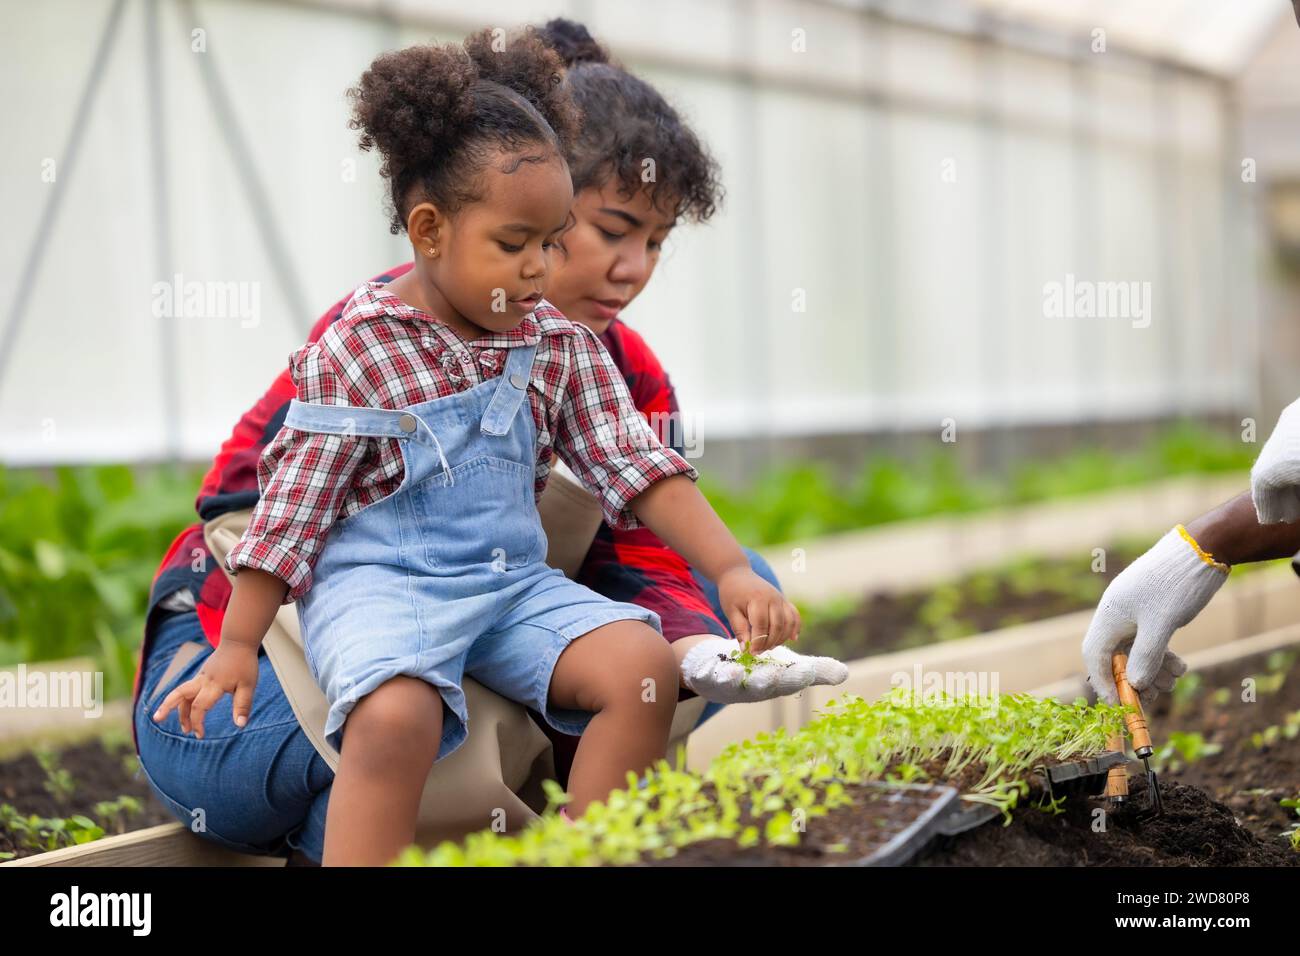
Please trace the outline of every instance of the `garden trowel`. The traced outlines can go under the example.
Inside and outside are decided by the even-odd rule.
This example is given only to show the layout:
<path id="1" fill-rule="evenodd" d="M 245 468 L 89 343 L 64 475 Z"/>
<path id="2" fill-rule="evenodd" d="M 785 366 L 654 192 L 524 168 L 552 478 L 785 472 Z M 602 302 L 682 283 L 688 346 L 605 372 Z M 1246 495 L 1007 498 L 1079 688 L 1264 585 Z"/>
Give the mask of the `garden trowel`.
<path id="1" fill-rule="evenodd" d="M 1124 734 L 1117 734 L 1109 739 L 1106 752 L 1081 760 L 1040 768 L 1039 773 L 1046 779 L 1048 791 L 1054 797 L 1074 795 L 1105 795 L 1115 808 L 1126 802 L 1129 794 Z M 1149 760 L 1154 750 L 1138 696 L 1126 679 L 1127 655 L 1117 652 L 1112 659 L 1114 677 L 1122 704 L 1133 704 L 1134 711 L 1126 714 L 1126 722 L 1133 741 L 1135 754 L 1145 762 L 1154 811 L 1158 814 L 1163 810 L 1156 774 L 1151 770 Z"/>
<path id="2" fill-rule="evenodd" d="M 1112 658 L 1113 675 L 1121 703 L 1133 707 L 1125 716 L 1135 755 L 1141 759 L 1145 766 L 1153 810 L 1157 814 L 1162 813 L 1163 808 L 1157 775 L 1151 768 L 1150 759 L 1154 751 L 1146 720 L 1138 694 L 1129 683 L 1126 676 L 1127 655 L 1117 651 Z M 1127 798 L 1128 792 L 1127 769 L 1121 765 L 1112 769 L 1108 775 L 1106 793 L 1113 804 L 1122 804 Z M 1118 735 L 1110 743 L 1111 748 L 1123 751 L 1123 737 Z"/>

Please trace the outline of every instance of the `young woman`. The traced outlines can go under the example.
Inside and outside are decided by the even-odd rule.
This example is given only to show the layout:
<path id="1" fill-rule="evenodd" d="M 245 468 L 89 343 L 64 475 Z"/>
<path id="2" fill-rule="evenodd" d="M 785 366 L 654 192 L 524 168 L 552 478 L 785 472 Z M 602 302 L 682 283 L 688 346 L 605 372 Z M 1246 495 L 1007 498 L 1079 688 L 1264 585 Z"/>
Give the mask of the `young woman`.
<path id="1" fill-rule="evenodd" d="M 638 409 L 646 415 L 678 411 L 667 376 L 642 340 L 617 318 L 618 311 L 637 296 L 653 272 L 663 240 L 679 219 L 706 221 L 715 209 L 719 191 L 715 165 L 686 125 L 650 87 L 609 62 L 584 29 L 561 21 L 548 24 L 545 33 L 570 64 L 569 81 L 587 116 L 572 153 L 575 223 L 567 235 L 546 297 L 567 316 L 596 330 L 622 373 Z M 161 724 L 149 720 L 149 711 L 173 688 L 196 674 L 219 640 L 231 587 L 205 548 L 200 522 L 179 536 L 157 574 L 136 687 L 136 740 L 143 764 L 155 789 L 183 821 L 193 806 L 205 807 L 207 838 L 249 852 L 274 852 L 287 842 L 313 860 L 321 859 L 325 813 L 334 775 L 300 729 L 266 657 L 260 657 L 257 702 L 246 725 L 239 730 L 224 707 L 211 711 L 203 740 L 185 734 L 173 715 Z M 640 605 L 660 615 L 664 637 L 674 644 L 729 637 L 732 629 L 686 563 L 644 529 L 624 531 L 605 526 L 578 578 L 607 597 Z M 228 510 L 253 507 L 258 499 L 257 466 L 265 446 L 277 435 L 296 388 L 287 370 L 234 430 L 202 485 L 197 504 L 203 522 Z M 156 684 L 179 646 L 194 642 L 196 654 L 165 687 Z M 555 742 L 562 784 L 575 742 L 538 720 Z M 656 156 L 660 175 L 649 190 L 640 181 L 639 156 Z M 341 315 L 346 297 L 317 322 L 308 341 L 315 341 Z M 386 284 L 408 273 L 409 263 L 375 278 Z M 770 570 L 755 560 L 755 570 L 775 584 Z"/>

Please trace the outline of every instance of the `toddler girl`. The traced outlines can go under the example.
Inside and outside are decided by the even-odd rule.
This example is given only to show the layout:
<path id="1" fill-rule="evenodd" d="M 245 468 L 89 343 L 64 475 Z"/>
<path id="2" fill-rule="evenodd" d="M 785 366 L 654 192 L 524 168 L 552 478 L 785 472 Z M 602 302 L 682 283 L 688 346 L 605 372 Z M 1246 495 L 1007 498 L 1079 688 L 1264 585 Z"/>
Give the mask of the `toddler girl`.
<path id="1" fill-rule="evenodd" d="M 308 663 L 330 704 L 324 733 L 341 754 L 326 821 L 324 865 L 386 863 L 413 840 L 420 796 L 431 765 L 456 751 L 468 734 L 463 675 L 535 710 L 555 729 L 582 738 L 568 781 L 575 814 L 664 756 L 677 696 L 678 666 L 653 611 L 606 599 L 544 564 L 547 544 L 536 509 L 553 448 L 598 497 L 612 527 L 649 527 L 715 583 L 738 636 L 762 650 L 798 636 L 799 613 L 751 569 L 745 555 L 695 487 L 696 470 L 660 442 L 632 404 L 624 382 L 593 332 L 567 320 L 542 298 L 552 248 L 568 223 L 573 193 L 563 148 L 580 120 L 562 80 L 562 62 L 531 30 L 507 43 L 486 29 L 458 45 L 416 47 L 380 56 L 351 92 L 362 148 L 378 147 L 391 188 L 394 232 L 407 231 L 416 267 L 389 284 L 365 283 L 319 340 L 296 351 L 290 360 L 298 393 L 262 464 L 269 475 L 246 534 L 226 558 L 235 582 L 219 645 L 197 676 L 173 690 L 153 717 L 156 721 L 178 706 L 186 733 L 226 693 L 233 693 L 236 724 L 246 720 L 256 683 L 258 648 L 280 604 L 296 601 Z M 810 659 L 788 654 L 749 679 L 733 661 L 692 660 L 693 688 L 725 696 L 772 673 L 812 668 Z"/>

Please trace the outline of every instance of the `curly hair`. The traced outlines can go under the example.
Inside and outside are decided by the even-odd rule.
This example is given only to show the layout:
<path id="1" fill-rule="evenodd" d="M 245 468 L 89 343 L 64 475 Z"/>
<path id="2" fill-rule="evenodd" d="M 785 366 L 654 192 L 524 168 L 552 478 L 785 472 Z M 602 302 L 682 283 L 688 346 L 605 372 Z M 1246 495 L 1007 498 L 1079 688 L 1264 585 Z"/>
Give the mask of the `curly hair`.
<path id="1" fill-rule="evenodd" d="M 529 147 L 541 145 L 567 156 L 581 121 L 581 112 L 564 81 L 565 63 L 537 29 L 528 28 L 508 39 L 499 31 L 488 27 L 457 43 L 414 46 L 378 56 L 347 95 L 352 101 L 351 129 L 360 130 L 359 145 L 362 150 L 378 149 L 382 157 L 381 174 L 390 181 L 390 233 L 403 231 L 410 208 L 422 201 L 431 201 L 449 214 L 483 197 L 480 172 L 500 149 L 515 155 L 509 173 L 523 162 L 543 159 L 521 154 Z"/>
<path id="2" fill-rule="evenodd" d="M 541 37 L 564 59 L 568 85 L 583 115 L 583 123 L 567 153 L 575 191 L 616 181 L 625 200 L 648 186 L 642 175 L 645 160 L 654 161 L 655 179 L 649 187 L 653 207 L 675 219 L 682 217 L 701 223 L 713 216 L 723 196 L 719 166 L 691 128 L 651 85 L 633 75 L 615 61 L 582 24 L 556 17 L 540 28 Z"/>

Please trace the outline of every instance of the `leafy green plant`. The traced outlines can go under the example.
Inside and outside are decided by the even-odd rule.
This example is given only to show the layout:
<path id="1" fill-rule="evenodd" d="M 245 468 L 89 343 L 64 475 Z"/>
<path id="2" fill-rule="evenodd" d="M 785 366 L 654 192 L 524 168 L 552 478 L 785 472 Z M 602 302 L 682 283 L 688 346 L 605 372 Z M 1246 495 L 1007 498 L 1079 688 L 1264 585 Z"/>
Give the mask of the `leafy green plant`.
<path id="1" fill-rule="evenodd" d="M 0 826 L 9 831 L 18 845 L 30 849 L 44 852 L 67 846 L 79 845 L 101 838 L 106 831 L 93 820 L 79 813 L 66 818 L 45 818 L 35 814 L 22 816 L 11 804 L 2 804 L 0 808 Z"/>
<path id="2" fill-rule="evenodd" d="M 1201 732 L 1170 731 L 1165 742 L 1156 753 L 1154 759 L 1157 765 L 1172 772 L 1178 772 L 1185 765 L 1193 764 L 1204 758 L 1221 752 L 1222 745 L 1207 742 Z"/>
<path id="3" fill-rule="evenodd" d="M 0 469 L 0 666 L 89 655 L 105 674 L 105 698 L 129 695 L 134 674 L 134 655 L 142 634 L 149 589 L 160 560 L 178 532 L 198 519 L 193 505 L 203 472 L 197 469 L 137 469 L 114 465 L 81 467 L 63 466 L 48 471 Z"/>

